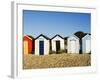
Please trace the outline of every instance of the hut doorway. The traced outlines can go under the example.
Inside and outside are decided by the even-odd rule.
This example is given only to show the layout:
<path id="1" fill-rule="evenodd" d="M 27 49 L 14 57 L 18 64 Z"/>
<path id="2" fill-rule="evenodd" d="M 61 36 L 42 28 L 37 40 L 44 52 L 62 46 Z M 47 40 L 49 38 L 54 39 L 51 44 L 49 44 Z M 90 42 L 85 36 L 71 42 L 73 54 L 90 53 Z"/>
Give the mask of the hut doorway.
<path id="1" fill-rule="evenodd" d="M 70 45 L 71 50 L 70 48 L 71 52 L 71 53 L 75 53 L 76 51 L 76 41 L 75 40 L 71 40 Z"/>
<path id="2" fill-rule="evenodd" d="M 39 44 L 39 53 L 40 55 L 44 55 L 44 41 L 40 41 Z"/>
<path id="3" fill-rule="evenodd" d="M 90 52 L 91 46 L 90 48 L 91 44 L 90 46 L 91 43 L 90 40 L 86 40 L 86 53 L 90 53 Z"/>
<path id="4" fill-rule="evenodd" d="M 60 49 L 60 41 L 58 41 L 60 40 L 56 41 L 56 53 L 57 51 L 57 54 Z"/>
<path id="5" fill-rule="evenodd" d="M 24 54 L 28 54 L 28 42 L 26 41 L 24 41 Z"/>

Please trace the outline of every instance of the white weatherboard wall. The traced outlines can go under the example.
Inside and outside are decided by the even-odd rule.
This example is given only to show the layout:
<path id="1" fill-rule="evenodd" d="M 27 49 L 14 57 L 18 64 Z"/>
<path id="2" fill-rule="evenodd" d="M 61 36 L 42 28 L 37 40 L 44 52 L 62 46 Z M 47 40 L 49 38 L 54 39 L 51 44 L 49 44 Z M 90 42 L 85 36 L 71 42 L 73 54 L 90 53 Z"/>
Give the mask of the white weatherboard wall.
<path id="1" fill-rule="evenodd" d="M 59 40 L 60 42 L 60 49 L 63 50 L 64 50 L 64 39 L 60 38 L 62 37 L 57 36 L 55 37 L 51 40 L 52 47 L 52 51 L 56 51 L 56 41 Z"/>
<path id="2" fill-rule="evenodd" d="M 91 35 L 88 34 L 82 38 L 82 52 L 85 53 L 90 53 L 91 51 Z"/>
<path id="3" fill-rule="evenodd" d="M 50 45 L 49 41 L 50 40 L 48 40 L 42 36 L 41 36 L 35 40 L 35 55 L 40 55 L 39 50 L 39 41 L 44 41 L 44 55 L 48 55 L 49 53 L 49 43 Z"/>
<path id="4" fill-rule="evenodd" d="M 79 42 L 79 38 L 75 36 L 70 36 L 68 39 L 68 53 L 79 53 L 79 49 L 80 47 Z"/>

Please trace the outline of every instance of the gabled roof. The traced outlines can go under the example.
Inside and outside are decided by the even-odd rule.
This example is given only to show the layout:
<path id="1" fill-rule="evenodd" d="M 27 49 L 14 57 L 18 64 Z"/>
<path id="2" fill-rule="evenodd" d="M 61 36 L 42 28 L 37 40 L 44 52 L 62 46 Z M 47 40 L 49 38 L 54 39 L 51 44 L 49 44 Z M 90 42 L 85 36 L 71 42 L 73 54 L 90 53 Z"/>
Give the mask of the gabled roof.
<path id="1" fill-rule="evenodd" d="M 43 37 L 48 40 L 50 39 L 50 38 L 42 34 L 39 35 L 39 36 L 35 38 L 35 40 L 42 36 Z"/>
<path id="2" fill-rule="evenodd" d="M 65 39 L 63 37 L 58 34 L 55 35 L 55 36 L 50 39 L 54 39 L 57 35 L 58 36 L 63 39 Z"/>
<path id="3" fill-rule="evenodd" d="M 24 35 L 23 39 L 25 37 L 26 37 L 32 40 L 34 39 L 32 36 L 28 35 Z"/>
<path id="4" fill-rule="evenodd" d="M 26 35 L 29 37 L 33 39 L 34 39 L 34 37 L 30 35 Z"/>
<path id="5" fill-rule="evenodd" d="M 75 35 L 72 35 L 67 38 L 70 38 L 75 37 L 76 39 L 80 39 Z"/>
<path id="6" fill-rule="evenodd" d="M 89 37 L 88 38 L 92 35 L 89 33 L 85 33 L 86 34 L 82 39 Z"/>

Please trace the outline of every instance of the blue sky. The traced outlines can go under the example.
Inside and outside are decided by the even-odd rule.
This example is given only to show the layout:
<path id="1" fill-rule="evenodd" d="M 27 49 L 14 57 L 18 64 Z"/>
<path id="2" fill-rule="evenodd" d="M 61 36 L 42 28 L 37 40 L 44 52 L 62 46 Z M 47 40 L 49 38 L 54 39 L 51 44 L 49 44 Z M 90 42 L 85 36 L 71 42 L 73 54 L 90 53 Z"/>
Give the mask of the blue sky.
<path id="1" fill-rule="evenodd" d="M 73 34 L 78 31 L 82 31 L 88 33 L 92 32 L 90 31 L 91 29 L 90 30 L 91 26 L 90 28 L 91 24 L 91 14 L 89 13 L 79 13 L 63 12 L 57 12 L 41 11 L 35 11 L 27 10 L 23 10 L 23 23 L 24 35 L 30 35 L 34 37 L 36 37 L 41 34 L 43 34 L 51 38 L 52 37 L 57 34 L 61 35 L 63 37 L 69 36 Z"/>

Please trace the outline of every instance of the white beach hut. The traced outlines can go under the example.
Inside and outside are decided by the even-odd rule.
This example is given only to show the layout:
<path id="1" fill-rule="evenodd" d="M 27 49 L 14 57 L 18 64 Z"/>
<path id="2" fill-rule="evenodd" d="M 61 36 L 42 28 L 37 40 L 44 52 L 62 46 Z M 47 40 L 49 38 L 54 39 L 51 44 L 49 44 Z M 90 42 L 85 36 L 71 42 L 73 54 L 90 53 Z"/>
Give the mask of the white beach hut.
<path id="1" fill-rule="evenodd" d="M 49 38 L 46 36 L 42 34 L 38 36 L 35 40 L 35 55 L 48 55 L 49 54 L 50 46 Z"/>
<path id="2" fill-rule="evenodd" d="M 80 49 L 79 42 L 79 38 L 76 36 L 75 35 L 68 37 L 68 38 L 67 42 L 68 41 L 67 43 L 68 47 L 67 46 L 68 50 L 67 48 L 69 54 L 70 53 L 79 53 L 79 47 Z"/>
<path id="3" fill-rule="evenodd" d="M 91 53 L 91 36 L 92 35 L 89 34 L 85 35 L 82 39 L 82 53 Z"/>
<path id="4" fill-rule="evenodd" d="M 57 35 L 54 36 L 51 40 L 52 49 L 50 50 L 57 52 L 61 51 L 59 50 L 64 50 L 64 40 L 62 36 L 61 38 L 61 36 L 57 34 Z"/>

